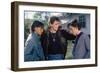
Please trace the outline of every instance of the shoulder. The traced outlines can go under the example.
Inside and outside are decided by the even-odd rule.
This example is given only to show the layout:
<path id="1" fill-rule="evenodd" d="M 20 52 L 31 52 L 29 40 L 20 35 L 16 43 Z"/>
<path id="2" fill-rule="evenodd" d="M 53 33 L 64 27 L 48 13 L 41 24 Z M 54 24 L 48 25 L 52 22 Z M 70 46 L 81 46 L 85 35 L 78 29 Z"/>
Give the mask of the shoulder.
<path id="1" fill-rule="evenodd" d="M 31 34 L 29 34 L 28 39 L 27 37 L 26 43 L 31 42 L 35 41 L 34 40 L 34 36 Z"/>
<path id="2" fill-rule="evenodd" d="M 82 37 L 89 37 L 89 35 L 85 33 L 84 34 L 83 32 Z"/>
<path id="3" fill-rule="evenodd" d="M 89 35 L 85 33 L 83 33 L 80 38 L 83 39 L 89 39 Z"/>

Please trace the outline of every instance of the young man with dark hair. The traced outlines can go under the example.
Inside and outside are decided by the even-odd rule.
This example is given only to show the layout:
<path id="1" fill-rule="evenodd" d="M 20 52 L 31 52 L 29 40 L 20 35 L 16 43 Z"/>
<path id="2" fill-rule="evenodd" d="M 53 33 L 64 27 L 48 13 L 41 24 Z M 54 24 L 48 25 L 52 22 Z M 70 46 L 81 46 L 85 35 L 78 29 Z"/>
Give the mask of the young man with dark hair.
<path id="1" fill-rule="evenodd" d="M 90 58 L 90 40 L 89 36 L 81 31 L 81 27 L 77 20 L 73 20 L 75 21 L 71 21 L 73 22 L 68 25 L 68 26 L 70 33 L 74 35 L 75 37 L 76 35 L 76 37 L 73 49 L 73 54 L 72 52 L 73 56 L 73 59 L 83 59 Z"/>
<path id="2" fill-rule="evenodd" d="M 49 27 L 45 34 L 42 36 L 42 45 L 44 50 L 45 56 L 47 60 L 61 60 L 65 59 L 65 57 L 67 49 L 67 40 L 73 40 L 75 37 L 67 32 L 68 31 L 62 30 L 60 29 L 61 23 L 59 18 L 55 16 L 53 16 L 52 18 L 51 16 L 49 23 Z"/>
<path id="3" fill-rule="evenodd" d="M 42 35 L 43 31 L 43 27 L 44 27 L 43 23 L 42 23 L 39 21 L 34 21 L 31 27 L 31 32 L 28 37 L 25 43 L 24 54 L 24 61 L 38 61 L 45 60 L 43 49 L 41 45 L 40 36 Z"/>

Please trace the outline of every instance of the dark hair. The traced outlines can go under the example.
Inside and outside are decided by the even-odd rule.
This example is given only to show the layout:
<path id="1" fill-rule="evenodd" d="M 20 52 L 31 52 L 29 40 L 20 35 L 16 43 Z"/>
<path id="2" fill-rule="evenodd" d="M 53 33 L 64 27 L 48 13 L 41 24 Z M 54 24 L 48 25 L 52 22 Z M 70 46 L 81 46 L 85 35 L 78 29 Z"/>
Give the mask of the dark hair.
<path id="1" fill-rule="evenodd" d="M 52 24 L 55 22 L 53 21 L 59 21 L 60 23 L 60 19 L 58 17 L 54 16 L 53 16 L 51 17 L 50 18 L 49 23 Z"/>
<path id="2" fill-rule="evenodd" d="M 81 25 L 80 24 L 77 20 L 77 19 L 74 20 L 66 26 L 69 28 L 69 26 L 76 27 L 80 30 L 81 29 Z"/>
<path id="3" fill-rule="evenodd" d="M 42 27 L 43 29 L 44 25 L 42 22 L 36 20 L 36 22 L 35 20 L 31 26 L 31 31 L 34 32 L 35 27 Z"/>

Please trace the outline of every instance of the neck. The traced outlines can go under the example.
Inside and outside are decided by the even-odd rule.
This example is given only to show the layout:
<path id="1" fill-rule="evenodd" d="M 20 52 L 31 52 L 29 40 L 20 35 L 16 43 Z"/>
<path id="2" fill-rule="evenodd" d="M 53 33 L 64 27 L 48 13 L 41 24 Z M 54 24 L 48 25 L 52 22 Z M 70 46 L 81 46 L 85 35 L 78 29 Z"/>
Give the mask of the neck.
<path id="1" fill-rule="evenodd" d="M 35 31 L 34 33 L 39 36 L 39 34 Z"/>
<path id="2" fill-rule="evenodd" d="M 52 27 L 50 30 L 51 33 L 56 33 L 58 31 L 55 31 Z"/>
<path id="3" fill-rule="evenodd" d="M 78 35 L 82 32 L 80 31 L 78 31 L 77 34 Z"/>

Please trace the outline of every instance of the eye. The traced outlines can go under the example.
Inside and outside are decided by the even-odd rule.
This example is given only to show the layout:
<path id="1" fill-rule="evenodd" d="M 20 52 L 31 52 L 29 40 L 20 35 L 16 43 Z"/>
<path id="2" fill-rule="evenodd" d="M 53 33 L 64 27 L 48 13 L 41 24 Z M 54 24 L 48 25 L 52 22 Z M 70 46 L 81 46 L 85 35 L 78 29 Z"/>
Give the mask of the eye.
<path id="1" fill-rule="evenodd" d="M 57 25 L 59 24 L 54 24 Z"/>

